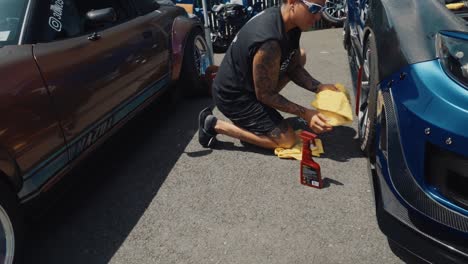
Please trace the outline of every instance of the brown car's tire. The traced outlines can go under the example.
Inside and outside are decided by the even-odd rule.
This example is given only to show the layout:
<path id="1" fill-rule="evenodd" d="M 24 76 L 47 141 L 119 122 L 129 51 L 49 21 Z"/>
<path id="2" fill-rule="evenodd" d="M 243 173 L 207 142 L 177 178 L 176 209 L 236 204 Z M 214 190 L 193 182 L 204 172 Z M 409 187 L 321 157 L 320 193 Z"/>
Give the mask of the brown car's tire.
<path id="1" fill-rule="evenodd" d="M 178 85 L 183 94 L 188 96 L 203 95 L 209 95 L 208 86 L 200 70 L 203 65 L 202 56 L 209 56 L 208 46 L 203 35 L 203 31 L 199 28 L 195 28 L 190 33 L 187 38 L 185 47 L 181 72 L 179 79 Z"/>
<path id="2" fill-rule="evenodd" d="M 24 234 L 24 229 L 23 218 L 19 208 L 18 202 L 16 197 L 9 186 L 0 180 L 0 264 L 18 263 L 21 255 L 20 252 L 23 244 Z"/>

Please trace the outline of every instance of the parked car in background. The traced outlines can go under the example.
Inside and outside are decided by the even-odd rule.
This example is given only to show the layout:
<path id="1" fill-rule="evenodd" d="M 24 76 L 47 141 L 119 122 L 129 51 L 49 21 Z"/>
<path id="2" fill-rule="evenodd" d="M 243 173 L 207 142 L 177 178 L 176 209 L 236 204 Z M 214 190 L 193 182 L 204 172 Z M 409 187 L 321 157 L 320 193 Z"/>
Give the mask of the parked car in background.
<path id="1" fill-rule="evenodd" d="M 13 262 L 23 241 L 23 208 L 29 203 L 46 194 L 77 164 L 136 114 L 156 98 L 167 92 L 173 92 L 176 87 L 182 88 L 189 94 L 206 92 L 203 74 L 206 67 L 211 63 L 201 24 L 198 19 L 190 19 L 184 9 L 173 5 L 161 5 L 152 0 L 103 0 L 99 1 L 81 0 L 0 0 L 0 242 L 0 264 Z"/>
<path id="2" fill-rule="evenodd" d="M 456 11 L 447 10 L 446 3 L 456 1 L 430 0 L 358 0 L 348 2 L 348 18 L 344 26 L 344 45 L 348 52 L 351 68 L 355 70 L 356 82 L 356 109 L 359 119 L 359 138 L 362 150 L 368 155 L 370 178 L 374 191 L 377 219 L 380 228 L 387 237 L 392 248 L 402 252 L 410 252 L 422 259 L 437 263 L 468 263 L 468 37 L 467 18 L 468 10 L 465 6 Z"/>

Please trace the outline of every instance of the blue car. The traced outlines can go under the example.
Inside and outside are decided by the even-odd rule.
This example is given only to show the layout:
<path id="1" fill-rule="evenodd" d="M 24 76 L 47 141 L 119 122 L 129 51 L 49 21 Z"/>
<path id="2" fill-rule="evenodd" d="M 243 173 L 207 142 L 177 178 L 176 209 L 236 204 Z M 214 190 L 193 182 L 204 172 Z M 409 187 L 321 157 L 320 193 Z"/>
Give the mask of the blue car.
<path id="1" fill-rule="evenodd" d="M 440 263 L 468 263 L 468 30 L 467 26 L 468 12 L 466 1 L 442 0 L 353 0 L 347 2 L 348 16 L 344 26 L 344 46 L 348 52 L 351 68 L 355 77 L 356 111 L 359 122 L 359 138 L 361 148 L 368 157 L 369 173 L 374 192 L 377 219 L 380 228 L 387 237 L 392 248 L 397 252 L 405 252 L 429 262 Z"/>

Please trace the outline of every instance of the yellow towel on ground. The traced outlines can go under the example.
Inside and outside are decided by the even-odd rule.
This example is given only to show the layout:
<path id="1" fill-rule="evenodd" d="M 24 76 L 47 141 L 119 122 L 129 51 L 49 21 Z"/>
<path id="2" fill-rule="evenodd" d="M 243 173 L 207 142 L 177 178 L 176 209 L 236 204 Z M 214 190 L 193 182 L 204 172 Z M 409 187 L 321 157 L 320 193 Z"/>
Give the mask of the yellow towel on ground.
<path id="1" fill-rule="evenodd" d="M 334 85 L 341 91 L 335 91 L 327 90 L 319 92 L 316 96 L 316 99 L 310 104 L 329 119 L 328 123 L 333 126 L 345 125 L 352 122 L 353 116 L 350 101 L 350 97 L 347 91 L 343 85 L 338 83 Z"/>
<path id="2" fill-rule="evenodd" d="M 462 2 L 463 3 L 458 3 L 446 4 L 446 7 L 450 10 L 458 10 L 463 8 L 464 6 L 465 8 L 465 4 Z"/>
<path id="3" fill-rule="evenodd" d="M 293 147 L 289 149 L 281 148 L 277 148 L 274 150 L 275 156 L 276 154 L 279 158 L 286 159 L 291 159 L 302 160 L 302 141 L 303 140 L 298 137 L 297 138 L 296 143 Z M 315 140 L 315 146 L 311 147 L 312 155 L 316 157 L 320 157 L 320 155 L 324 153 L 323 145 L 321 140 L 317 138 Z M 299 130 L 295 132 L 298 136 L 302 131 L 303 130 Z"/>

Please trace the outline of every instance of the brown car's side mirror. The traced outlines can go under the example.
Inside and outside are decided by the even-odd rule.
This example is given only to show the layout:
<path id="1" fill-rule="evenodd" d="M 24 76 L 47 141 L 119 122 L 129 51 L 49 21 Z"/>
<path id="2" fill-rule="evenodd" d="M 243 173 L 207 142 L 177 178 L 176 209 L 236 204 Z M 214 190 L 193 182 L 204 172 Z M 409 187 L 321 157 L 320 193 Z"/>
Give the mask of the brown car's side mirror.
<path id="1" fill-rule="evenodd" d="M 87 12 L 86 17 L 87 22 L 92 25 L 97 26 L 108 23 L 112 23 L 116 21 L 117 20 L 117 16 L 115 10 L 112 8 L 103 8 L 105 9 L 93 10 Z"/>

